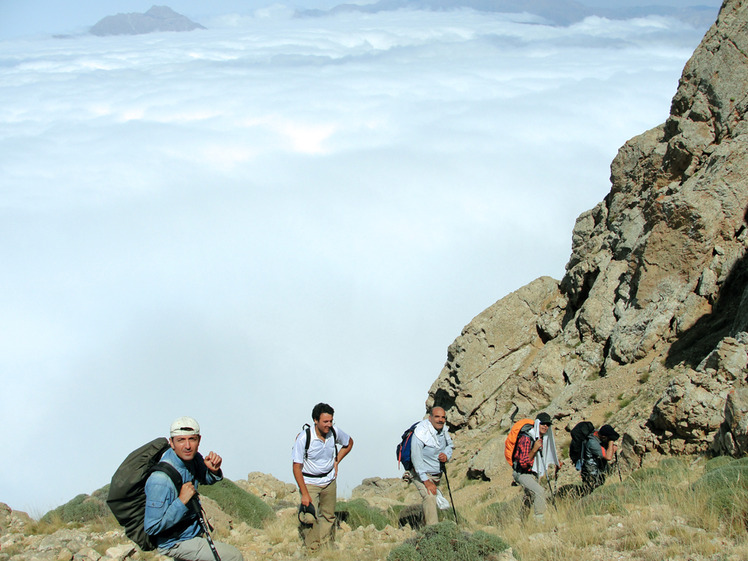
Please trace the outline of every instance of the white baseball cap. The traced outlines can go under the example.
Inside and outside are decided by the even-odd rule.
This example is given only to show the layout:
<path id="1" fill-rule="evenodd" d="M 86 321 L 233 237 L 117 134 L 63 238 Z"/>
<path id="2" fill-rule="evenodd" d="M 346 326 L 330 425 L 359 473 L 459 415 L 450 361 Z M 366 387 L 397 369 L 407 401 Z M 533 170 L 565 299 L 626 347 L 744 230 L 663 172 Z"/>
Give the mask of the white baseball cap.
<path id="1" fill-rule="evenodd" d="M 194 418 L 183 416 L 172 422 L 170 429 L 170 437 L 186 435 L 200 435 L 200 428 L 198 423 Z"/>

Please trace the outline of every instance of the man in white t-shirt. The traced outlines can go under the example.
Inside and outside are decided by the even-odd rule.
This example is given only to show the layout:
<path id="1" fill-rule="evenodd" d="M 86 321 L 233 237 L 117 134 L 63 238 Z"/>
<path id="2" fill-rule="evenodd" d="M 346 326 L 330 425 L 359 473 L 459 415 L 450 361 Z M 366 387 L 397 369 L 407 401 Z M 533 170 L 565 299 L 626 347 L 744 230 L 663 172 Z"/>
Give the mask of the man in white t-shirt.
<path id="1" fill-rule="evenodd" d="M 311 550 L 317 550 L 323 542 L 331 538 L 332 530 L 335 519 L 336 491 L 336 480 L 339 462 L 352 450 L 353 439 L 341 429 L 333 427 L 334 409 L 326 403 L 318 403 L 312 410 L 313 427 L 308 427 L 298 435 L 292 451 L 293 475 L 300 490 L 302 507 L 313 506 L 316 517 L 313 524 L 302 524 L 300 530 L 306 546 Z M 340 443 L 341 449 L 336 448 Z"/>

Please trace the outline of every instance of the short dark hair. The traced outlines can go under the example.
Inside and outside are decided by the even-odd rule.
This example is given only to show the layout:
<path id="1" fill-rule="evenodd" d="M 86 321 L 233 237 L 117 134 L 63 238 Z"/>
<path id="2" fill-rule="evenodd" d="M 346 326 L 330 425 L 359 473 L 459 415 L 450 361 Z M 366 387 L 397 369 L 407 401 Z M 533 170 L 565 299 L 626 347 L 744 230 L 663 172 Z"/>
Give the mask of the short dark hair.
<path id="1" fill-rule="evenodd" d="M 315 405 L 312 411 L 312 418 L 314 421 L 318 421 L 323 413 L 329 414 L 334 416 L 334 409 L 329 405 L 325 403 L 319 403 Z"/>

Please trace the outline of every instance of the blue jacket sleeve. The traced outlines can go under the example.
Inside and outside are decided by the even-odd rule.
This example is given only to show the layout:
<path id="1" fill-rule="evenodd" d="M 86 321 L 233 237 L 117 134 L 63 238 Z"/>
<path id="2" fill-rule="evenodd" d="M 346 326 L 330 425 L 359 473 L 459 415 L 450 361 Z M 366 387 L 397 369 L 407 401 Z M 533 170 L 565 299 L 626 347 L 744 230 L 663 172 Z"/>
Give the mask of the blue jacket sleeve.
<path id="1" fill-rule="evenodd" d="M 169 529 L 181 520 L 188 513 L 188 508 L 178 498 L 175 487 L 167 475 L 161 472 L 154 472 L 148 479 L 145 486 L 146 501 L 144 527 L 146 534 L 155 535 Z"/>

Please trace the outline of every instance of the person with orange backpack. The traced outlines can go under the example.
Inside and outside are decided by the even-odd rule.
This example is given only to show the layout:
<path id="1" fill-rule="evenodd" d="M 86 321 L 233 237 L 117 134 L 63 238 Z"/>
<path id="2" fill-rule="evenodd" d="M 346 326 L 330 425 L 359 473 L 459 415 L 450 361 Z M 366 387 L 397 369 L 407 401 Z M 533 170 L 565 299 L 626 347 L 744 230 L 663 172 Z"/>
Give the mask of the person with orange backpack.
<path id="1" fill-rule="evenodd" d="M 548 476 L 548 465 L 556 465 L 556 471 L 560 468 L 562 463 L 558 458 L 551 429 L 552 419 L 547 413 L 541 411 L 533 422 L 525 419 L 517 422 L 510 433 L 514 432 L 516 436 L 516 442 L 511 453 L 514 481 L 524 489 L 524 505 L 528 508 L 532 504 L 536 520 L 543 521 L 546 509 L 546 492 L 539 482 L 539 477 Z"/>

